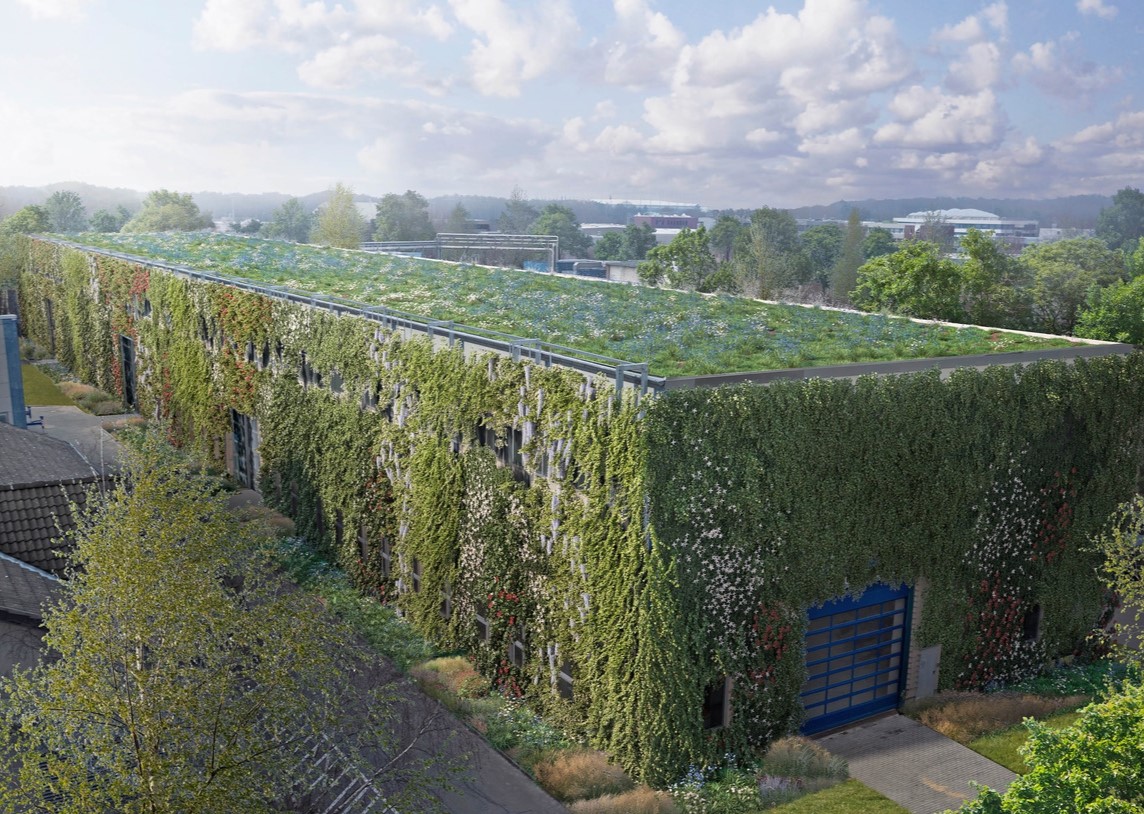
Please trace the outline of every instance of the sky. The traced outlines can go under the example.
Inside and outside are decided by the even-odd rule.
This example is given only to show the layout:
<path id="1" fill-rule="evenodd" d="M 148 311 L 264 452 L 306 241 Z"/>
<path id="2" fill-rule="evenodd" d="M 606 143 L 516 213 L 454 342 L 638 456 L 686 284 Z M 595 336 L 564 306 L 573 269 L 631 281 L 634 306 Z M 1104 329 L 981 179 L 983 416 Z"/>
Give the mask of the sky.
<path id="1" fill-rule="evenodd" d="M 740 0 L 342 0 L 0 0 L 0 186 L 76 181 L 142 190 L 312 193 L 343 181 L 360 193 L 480 194 L 506 197 L 517 187 L 528 197 L 679 201 L 711 207 L 790 207 L 846 200 L 927 196 L 1050 197 L 1144 187 L 1144 2 L 1135 0 L 1000 0 L 993 3 L 903 0 L 782 0 L 771 5 Z"/>

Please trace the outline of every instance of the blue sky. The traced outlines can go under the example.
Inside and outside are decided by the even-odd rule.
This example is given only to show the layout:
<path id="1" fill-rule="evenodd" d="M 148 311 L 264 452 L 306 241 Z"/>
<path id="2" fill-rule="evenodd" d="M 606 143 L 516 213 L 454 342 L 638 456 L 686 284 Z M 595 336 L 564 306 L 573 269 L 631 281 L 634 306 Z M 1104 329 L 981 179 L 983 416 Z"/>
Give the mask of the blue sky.
<path id="1" fill-rule="evenodd" d="M 737 1 L 569 0 L 166 0 L 146 3 L 109 0 L 0 0 L 0 185 L 77 181 L 147 190 L 309 193 L 342 181 L 369 195 L 404 191 L 506 195 L 519 186 L 528 196 L 671 200 L 717 207 L 794 206 L 846 199 L 952 195 L 1047 197 L 1144 186 L 1144 4 L 1139 0 L 1046 0 L 922 3 L 911 0 L 785 0 L 769 5 Z"/>

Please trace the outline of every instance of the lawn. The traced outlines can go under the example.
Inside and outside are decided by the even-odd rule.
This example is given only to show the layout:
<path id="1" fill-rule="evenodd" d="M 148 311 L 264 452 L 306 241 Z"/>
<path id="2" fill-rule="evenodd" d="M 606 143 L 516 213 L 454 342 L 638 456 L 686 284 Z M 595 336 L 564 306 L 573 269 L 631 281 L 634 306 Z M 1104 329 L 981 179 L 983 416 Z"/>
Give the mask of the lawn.
<path id="1" fill-rule="evenodd" d="M 1023 723 L 1012 727 L 978 737 L 968 743 L 969 748 L 1019 774 L 1027 773 L 1028 769 L 1018 750 L 1026 743 L 1028 731 Z M 1051 716 L 1041 722 L 1046 726 L 1053 729 L 1065 728 L 1076 722 L 1080 717 L 1080 711 L 1072 711 Z"/>
<path id="2" fill-rule="evenodd" d="M 1069 346 L 1067 338 L 1042 339 L 998 331 L 917 323 L 903 318 L 766 303 L 738 296 L 702 294 L 563 277 L 513 269 L 499 269 L 223 235 L 192 233 L 144 234 L 86 234 L 68 238 L 84 245 L 182 265 L 223 276 L 233 276 L 303 292 L 314 292 L 404 311 L 426 320 L 445 320 L 522 337 L 541 337 L 550 343 L 617 359 L 649 363 L 652 374 L 669 377 L 977 354 Z"/>
<path id="3" fill-rule="evenodd" d="M 830 788 L 768 810 L 774 814 L 908 814 L 908 810 L 855 780 L 851 779 Z"/>
<path id="4" fill-rule="evenodd" d="M 24 386 L 24 396 L 25 404 L 33 407 L 46 406 L 75 406 L 75 402 L 62 393 L 51 379 L 34 365 L 24 364 L 21 366 Z"/>

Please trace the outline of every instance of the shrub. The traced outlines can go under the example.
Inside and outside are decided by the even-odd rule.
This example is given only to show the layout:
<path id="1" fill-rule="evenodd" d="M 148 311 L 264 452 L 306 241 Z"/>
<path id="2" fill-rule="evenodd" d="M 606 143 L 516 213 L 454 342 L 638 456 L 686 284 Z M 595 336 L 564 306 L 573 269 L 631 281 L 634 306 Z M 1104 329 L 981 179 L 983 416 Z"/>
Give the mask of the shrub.
<path id="1" fill-rule="evenodd" d="M 593 799 L 574 802 L 568 807 L 573 814 L 679 814 L 679 809 L 668 794 L 654 791 L 646 786 L 640 786 L 620 794 L 609 794 Z"/>
<path id="2" fill-rule="evenodd" d="M 945 693 L 923 701 L 911 703 L 905 707 L 905 713 L 938 732 L 964 744 L 986 733 L 1010 727 L 1020 723 L 1026 717 L 1039 718 L 1081 706 L 1090 699 L 1083 695 L 1047 697 L 1023 693 L 1003 692 L 988 694 L 963 692 L 959 693 Z"/>
<path id="3" fill-rule="evenodd" d="M 580 750 L 568 750 L 558 752 L 540 760 L 533 767 L 533 772 L 539 784 L 557 799 L 565 802 L 598 797 L 604 795 L 616 795 L 632 789 L 634 783 L 621 768 L 609 763 L 606 755 L 600 751 Z"/>
<path id="4" fill-rule="evenodd" d="M 845 760 L 832 755 L 815 742 L 801 737 L 787 737 L 774 742 L 763 759 L 760 768 L 761 772 L 766 775 L 788 778 L 844 780 L 848 777 L 848 768 Z"/>

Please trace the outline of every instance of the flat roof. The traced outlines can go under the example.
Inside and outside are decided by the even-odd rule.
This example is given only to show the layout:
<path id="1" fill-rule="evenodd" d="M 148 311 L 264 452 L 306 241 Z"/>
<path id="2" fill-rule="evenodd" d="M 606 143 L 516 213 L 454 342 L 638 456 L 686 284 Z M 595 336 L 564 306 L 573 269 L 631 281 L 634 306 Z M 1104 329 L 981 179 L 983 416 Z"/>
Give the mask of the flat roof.
<path id="1" fill-rule="evenodd" d="M 448 321 L 522 337 L 541 337 L 546 341 L 619 360 L 648 363 L 652 375 L 669 378 L 796 369 L 1060 349 L 1066 355 L 1094 344 L 1068 338 L 937 323 L 892 316 L 767 302 L 731 295 L 708 295 L 512 269 L 495 268 L 210 233 L 116 234 L 87 233 L 66 238 L 76 245 L 128 255 L 142 263 L 152 260 L 293 291 L 335 296 L 415 314 L 432 321 Z M 1126 352 L 1126 346 L 1109 346 L 1106 352 Z"/>

